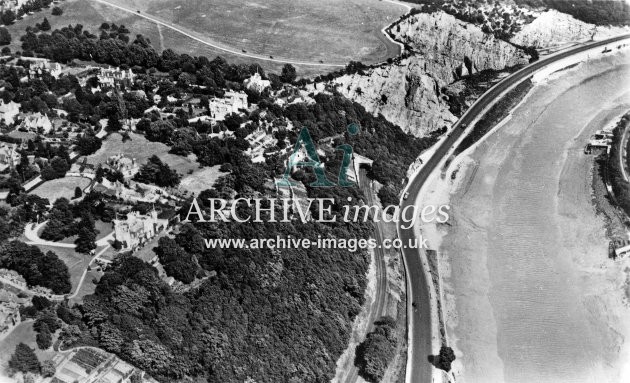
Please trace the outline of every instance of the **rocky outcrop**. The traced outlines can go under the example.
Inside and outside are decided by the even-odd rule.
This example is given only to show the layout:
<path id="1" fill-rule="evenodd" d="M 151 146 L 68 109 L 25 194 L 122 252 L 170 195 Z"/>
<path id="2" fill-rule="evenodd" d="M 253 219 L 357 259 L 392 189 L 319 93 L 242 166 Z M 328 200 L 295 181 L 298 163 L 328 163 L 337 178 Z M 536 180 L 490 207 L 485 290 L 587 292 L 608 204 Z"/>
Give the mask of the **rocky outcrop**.
<path id="1" fill-rule="evenodd" d="M 604 39 L 616 35 L 630 32 L 629 27 L 614 27 L 596 26 L 576 19 L 569 15 L 554 10 L 550 10 L 543 13 L 530 23 L 524 26 L 510 41 L 521 46 L 533 46 L 537 48 L 548 48 L 559 47 L 570 43 Z"/>
<path id="2" fill-rule="evenodd" d="M 369 70 L 364 74 L 344 75 L 332 81 L 337 90 L 345 96 L 361 104 L 371 113 L 380 114 L 406 131 L 417 136 L 424 136 L 437 129 L 451 125 L 457 118 L 449 111 L 448 98 L 442 90 L 460 78 L 486 69 L 499 70 L 529 62 L 529 57 L 522 50 L 481 31 L 478 27 L 458 20 L 442 11 L 430 14 L 421 13 L 406 18 L 391 28 L 391 32 L 399 40 L 413 49 L 414 54 L 395 63 Z"/>
<path id="3" fill-rule="evenodd" d="M 361 104 L 370 112 L 376 114 L 381 114 L 389 121 L 400 126 L 403 130 L 417 136 L 423 136 L 443 126 L 450 126 L 457 118 L 451 114 L 447 103 L 440 94 L 440 81 L 424 71 L 424 61 L 413 58 L 408 58 L 398 63 L 374 69 L 364 75 L 345 75 L 334 80 L 337 90 L 345 96 Z"/>
<path id="4" fill-rule="evenodd" d="M 511 44 L 495 38 L 493 35 L 484 33 L 479 27 L 459 20 L 453 16 L 442 12 L 436 12 L 431 14 L 421 13 L 410 17 L 397 24 L 392 30 L 394 37 L 409 46 L 426 61 L 426 71 L 436 75 L 445 83 L 452 83 L 457 77 L 456 73 L 463 67 L 470 74 L 487 69 L 498 70 L 517 65 L 529 63 L 529 56 Z"/>

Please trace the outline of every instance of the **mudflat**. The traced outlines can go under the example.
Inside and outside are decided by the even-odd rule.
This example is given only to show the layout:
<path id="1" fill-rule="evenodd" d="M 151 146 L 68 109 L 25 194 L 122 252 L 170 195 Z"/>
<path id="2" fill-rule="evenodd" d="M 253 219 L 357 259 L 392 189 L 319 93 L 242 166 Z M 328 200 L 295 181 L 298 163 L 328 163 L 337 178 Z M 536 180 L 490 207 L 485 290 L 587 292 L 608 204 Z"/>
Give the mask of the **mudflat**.
<path id="1" fill-rule="evenodd" d="M 624 338 L 629 334 L 629 314 L 624 293 L 626 261 L 608 260 L 604 222 L 591 204 L 591 178 L 594 157 L 584 155 L 582 149 L 590 134 L 606 125 L 630 107 L 630 56 L 618 55 L 581 65 L 534 88 L 528 99 L 515 110 L 511 119 L 460 162 L 459 179 L 450 197 L 453 221 L 439 249 L 448 261 L 445 283 L 447 322 L 450 338 L 454 340 L 458 359 L 454 369 L 459 382 L 508 383 L 535 382 L 628 382 L 626 367 L 628 353 Z"/>

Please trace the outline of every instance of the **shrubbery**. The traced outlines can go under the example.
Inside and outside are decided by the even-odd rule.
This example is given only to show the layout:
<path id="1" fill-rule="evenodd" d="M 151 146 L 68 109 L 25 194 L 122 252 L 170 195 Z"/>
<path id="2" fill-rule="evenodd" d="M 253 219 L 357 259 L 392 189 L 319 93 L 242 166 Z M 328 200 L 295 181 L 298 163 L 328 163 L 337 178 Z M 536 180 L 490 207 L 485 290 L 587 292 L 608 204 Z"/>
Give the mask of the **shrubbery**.
<path id="1" fill-rule="evenodd" d="M 429 357 L 429 361 L 437 368 L 441 369 L 444 371 L 449 372 L 451 369 L 451 364 L 456 358 L 454 351 L 450 347 L 442 345 L 442 346 L 438 355 L 433 355 Z"/>
<path id="2" fill-rule="evenodd" d="M 397 342 L 395 333 L 396 325 L 395 320 L 389 317 L 385 317 L 375 323 L 376 327 L 356 349 L 356 356 L 355 363 L 359 369 L 359 374 L 365 379 L 370 382 L 376 383 L 381 381 L 389 364 L 393 359 L 395 355 Z"/>

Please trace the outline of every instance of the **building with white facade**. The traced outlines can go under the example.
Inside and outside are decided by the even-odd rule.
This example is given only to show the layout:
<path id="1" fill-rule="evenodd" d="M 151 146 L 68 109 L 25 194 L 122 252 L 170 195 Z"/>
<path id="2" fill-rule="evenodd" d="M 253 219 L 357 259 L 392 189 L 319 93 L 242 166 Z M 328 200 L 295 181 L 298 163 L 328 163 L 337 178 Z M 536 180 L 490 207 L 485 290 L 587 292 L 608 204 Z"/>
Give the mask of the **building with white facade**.
<path id="1" fill-rule="evenodd" d="M 12 169 L 19 165 L 21 161 L 21 155 L 17 152 L 18 144 L 10 144 L 2 142 L 0 145 L 0 172 L 8 168 Z"/>
<path id="2" fill-rule="evenodd" d="M 122 243 L 122 249 L 128 250 L 136 248 L 145 244 L 151 239 L 168 227 L 168 219 L 159 219 L 156 211 L 152 210 L 148 215 L 140 215 L 139 212 L 131 212 L 127 214 L 127 218 L 123 220 L 115 219 L 114 224 L 115 239 Z"/>
<path id="3" fill-rule="evenodd" d="M 4 101 L 0 101 L 0 119 L 4 119 L 5 123 L 8 125 L 14 124 L 16 118 L 20 112 L 20 104 L 12 101 L 8 103 L 4 103 Z"/>
<path id="4" fill-rule="evenodd" d="M 140 168 L 135 158 L 130 158 L 126 157 L 122 154 L 117 154 L 119 155 L 110 156 L 107 161 L 107 163 L 113 170 L 120 171 L 123 175 L 125 179 L 131 178 L 138 172 Z"/>
<path id="5" fill-rule="evenodd" d="M 250 78 L 245 80 L 244 83 L 245 87 L 250 90 L 254 90 L 260 93 L 264 91 L 264 89 L 270 87 L 271 83 L 269 80 L 263 80 L 259 73 L 255 73 L 255 74 L 250 77 Z"/>
<path id="6" fill-rule="evenodd" d="M 119 68 L 114 68 L 111 67 L 107 68 L 100 68 L 100 72 L 97 77 L 100 84 L 108 86 L 113 87 L 118 84 L 123 83 L 130 84 L 135 80 L 135 75 L 131 69 L 123 70 Z"/>
<path id="7" fill-rule="evenodd" d="M 22 128 L 31 131 L 38 132 L 40 127 L 44 134 L 48 134 L 52 130 L 53 126 L 50 120 L 46 114 L 42 115 L 39 111 L 37 113 L 26 115 L 19 128 Z"/>
<path id="8" fill-rule="evenodd" d="M 248 109 L 248 99 L 246 94 L 241 92 L 226 92 L 223 98 L 218 99 L 214 99 L 209 102 L 210 116 L 216 121 L 223 121 L 227 115 L 234 113 L 239 113 L 239 109 Z"/>

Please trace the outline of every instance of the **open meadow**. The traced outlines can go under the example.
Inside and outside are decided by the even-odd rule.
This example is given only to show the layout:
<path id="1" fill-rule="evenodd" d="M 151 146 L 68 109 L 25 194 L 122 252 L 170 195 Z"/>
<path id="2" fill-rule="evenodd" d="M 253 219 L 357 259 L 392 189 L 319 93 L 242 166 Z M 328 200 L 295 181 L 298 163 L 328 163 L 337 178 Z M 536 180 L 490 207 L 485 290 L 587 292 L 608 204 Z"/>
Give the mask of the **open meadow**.
<path id="1" fill-rule="evenodd" d="M 397 47 L 384 38 L 380 30 L 394 21 L 406 11 L 403 6 L 379 0 L 322 0 L 318 1 L 298 0 L 270 0 L 260 1 L 236 0 L 228 2 L 217 0 L 106 0 L 111 3 L 141 11 L 182 28 L 196 32 L 219 44 L 257 54 L 285 59 L 342 64 L 352 60 L 368 63 L 380 62 L 397 54 Z"/>
<path id="2" fill-rule="evenodd" d="M 187 190 L 195 195 L 199 195 L 201 191 L 212 188 L 217 179 L 227 174 L 219 170 L 220 166 L 218 166 L 208 167 L 197 170 L 192 174 L 186 176 L 181 180 L 180 187 Z"/>
<path id="3" fill-rule="evenodd" d="M 18 325 L 5 337 L 0 340 L 0 368 L 0 382 L 10 382 L 14 380 L 9 380 L 6 370 L 8 366 L 8 362 L 18 343 L 24 343 L 34 349 L 40 361 L 51 359 L 56 354 L 52 349 L 46 350 L 41 350 L 38 348 L 35 340 L 36 334 L 33 328 L 34 320 L 29 320 L 23 322 Z"/>
<path id="4" fill-rule="evenodd" d="M 58 179 L 50 180 L 35 188 L 31 193 L 43 198 L 48 198 L 51 203 L 52 203 L 59 198 L 63 197 L 69 200 L 73 199 L 76 187 L 80 187 L 83 191 L 91 182 L 90 178 L 74 177 L 65 177 Z"/>

